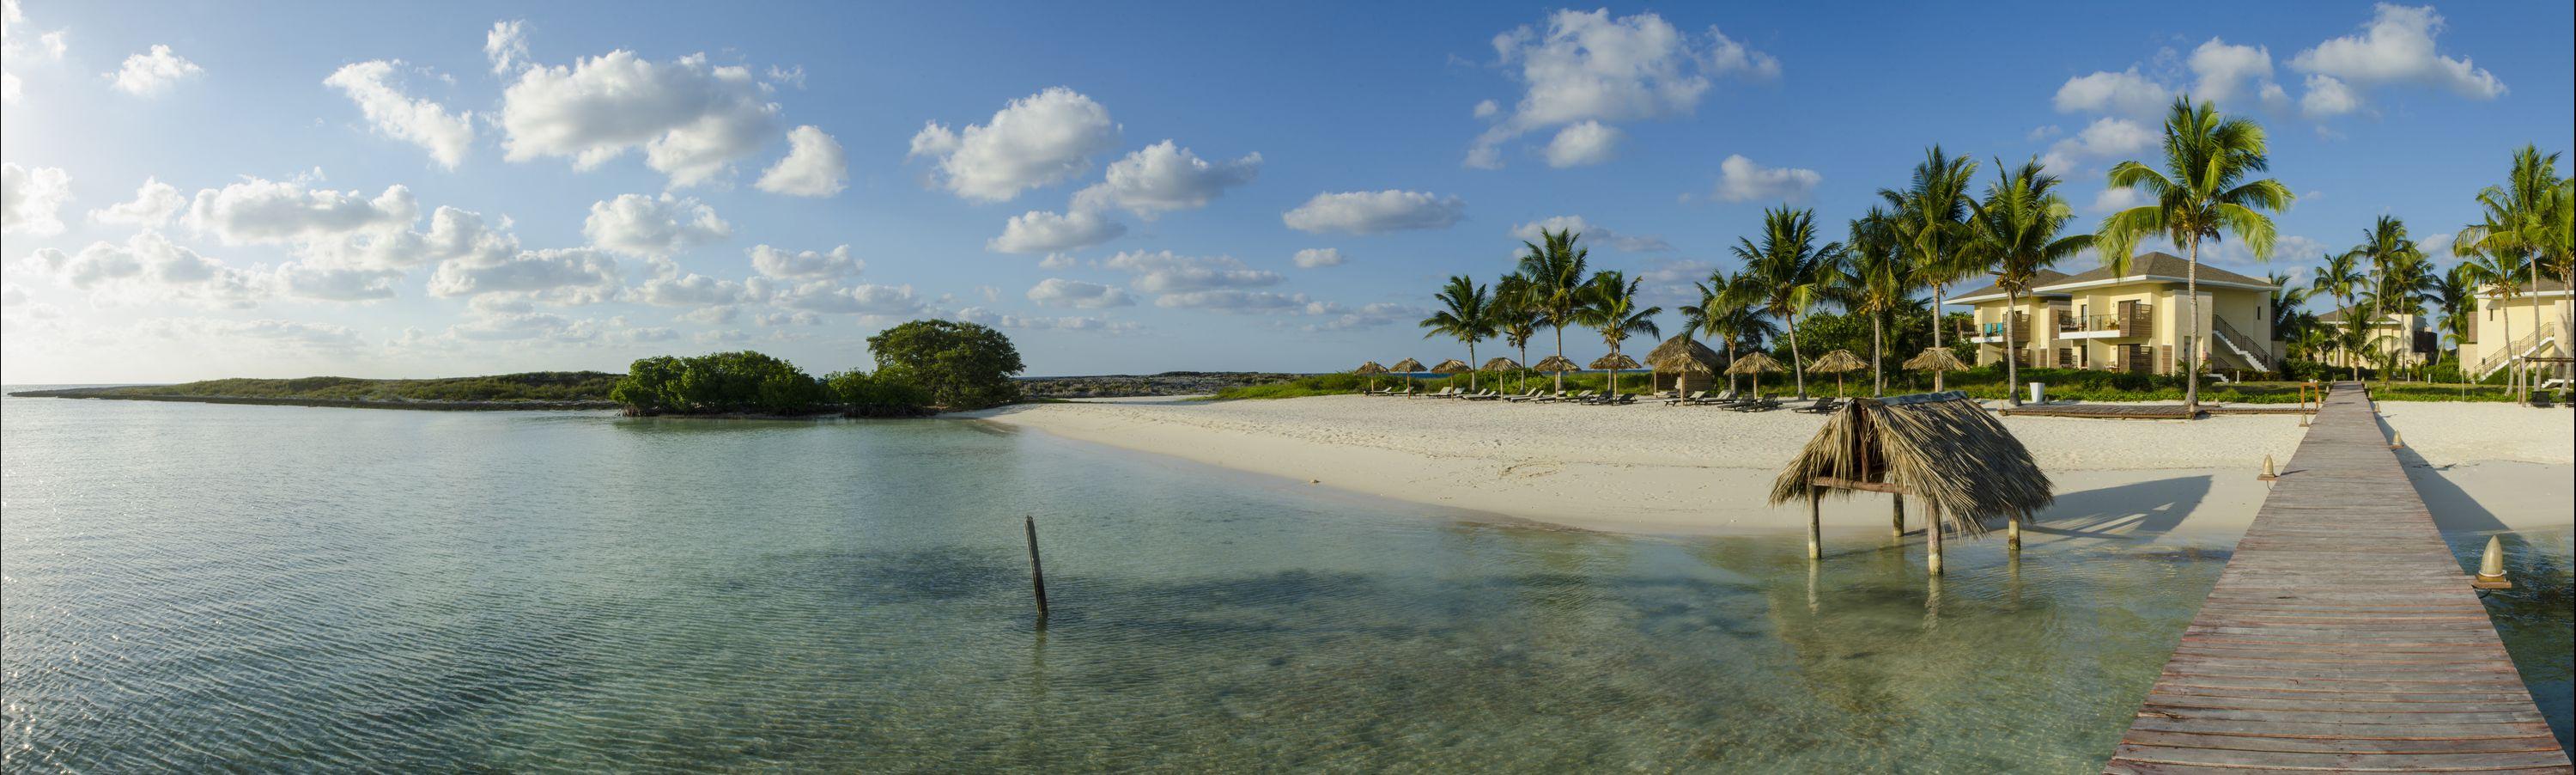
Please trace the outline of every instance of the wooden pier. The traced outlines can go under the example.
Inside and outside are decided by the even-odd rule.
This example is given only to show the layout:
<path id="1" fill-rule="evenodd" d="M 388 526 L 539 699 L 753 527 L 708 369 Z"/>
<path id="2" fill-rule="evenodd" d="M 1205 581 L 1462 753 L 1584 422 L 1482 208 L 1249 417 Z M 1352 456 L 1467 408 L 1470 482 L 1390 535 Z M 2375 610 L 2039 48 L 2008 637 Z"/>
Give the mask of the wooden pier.
<path id="1" fill-rule="evenodd" d="M 2248 773 L 2256 771 L 2399 771 L 2570 772 L 2570 764 L 2533 701 L 2476 594 L 2389 446 L 2360 383 L 2336 385 L 2107 765 L 2107 773 Z"/>

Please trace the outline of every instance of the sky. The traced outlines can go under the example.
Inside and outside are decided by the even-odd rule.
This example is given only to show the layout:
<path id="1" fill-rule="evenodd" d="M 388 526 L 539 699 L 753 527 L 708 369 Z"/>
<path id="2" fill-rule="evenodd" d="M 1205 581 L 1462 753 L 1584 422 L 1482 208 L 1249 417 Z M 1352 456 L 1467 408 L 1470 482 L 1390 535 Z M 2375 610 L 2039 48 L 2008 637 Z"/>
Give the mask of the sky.
<path id="1" fill-rule="evenodd" d="M 1835 234 L 1936 145 L 1981 160 L 1980 189 L 2001 163 L 2043 158 L 2086 225 L 2124 200 L 2102 182 L 2111 164 L 2151 156 L 2162 111 L 2185 92 L 2267 128 L 2274 175 L 2299 194 L 2269 265 L 2232 243 L 2208 250 L 2210 264 L 2245 273 L 2302 272 L 2391 213 L 2440 257 L 2516 148 L 2576 146 L 2570 4 L 2545 2 L 2442 5 L 2220 3 L 1980 4 L 1974 13 L 1933 13 L 1918 4 L 1530 5 L 1503 3 L 1201 4 L 95 3 L 8 0 L 0 157 L 6 173 L 0 268 L 0 380 L 13 384 L 175 381 L 233 376 L 417 377 L 623 367 L 637 357 L 757 348 L 822 373 L 867 364 L 866 336 L 906 320 L 937 317 L 991 324 L 1012 336 L 1034 376 L 1200 370 L 1339 371 L 1365 360 L 1464 358 L 1463 346 L 1419 328 L 1446 276 L 1499 277 L 1538 227 L 1581 230 L 1595 266 L 1646 276 L 1652 302 L 1672 307 L 1776 206 L 1812 207 Z M 1568 354 L 1586 362 L 1603 349 L 1595 335 L 1568 333 Z"/>

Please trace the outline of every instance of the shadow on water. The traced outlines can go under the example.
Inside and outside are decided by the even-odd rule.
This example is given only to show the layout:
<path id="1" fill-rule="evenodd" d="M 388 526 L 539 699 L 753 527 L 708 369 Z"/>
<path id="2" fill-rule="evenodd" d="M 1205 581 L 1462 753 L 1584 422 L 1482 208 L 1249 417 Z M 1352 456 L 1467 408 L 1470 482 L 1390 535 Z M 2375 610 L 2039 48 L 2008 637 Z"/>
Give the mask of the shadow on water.
<path id="1" fill-rule="evenodd" d="M 2110 539 L 2140 538 L 2153 539 L 2171 531 L 2199 506 L 2211 489 L 2211 476 L 2203 474 L 2113 486 L 2060 495 L 2052 506 L 2035 516 L 2030 527 L 2033 532 L 2082 537 Z"/>

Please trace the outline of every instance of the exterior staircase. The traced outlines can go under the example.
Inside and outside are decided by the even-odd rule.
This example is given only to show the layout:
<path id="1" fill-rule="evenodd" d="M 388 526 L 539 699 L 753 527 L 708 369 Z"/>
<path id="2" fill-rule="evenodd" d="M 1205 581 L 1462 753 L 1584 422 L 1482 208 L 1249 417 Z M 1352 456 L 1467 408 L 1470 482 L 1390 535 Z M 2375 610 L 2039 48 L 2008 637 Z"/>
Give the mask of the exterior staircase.
<path id="1" fill-rule="evenodd" d="M 2511 344 L 2482 358 L 2476 367 L 2474 380 L 2482 381 L 2503 368 L 2517 358 L 2536 354 L 2546 347 L 2556 343 L 2558 332 L 2547 326 L 2516 340 Z"/>
<path id="2" fill-rule="evenodd" d="M 2212 316 L 2214 337 L 2238 358 L 2243 361 L 2255 371 L 2270 372 L 2273 368 L 2267 361 L 2268 348 L 2238 332 L 2223 319 Z"/>

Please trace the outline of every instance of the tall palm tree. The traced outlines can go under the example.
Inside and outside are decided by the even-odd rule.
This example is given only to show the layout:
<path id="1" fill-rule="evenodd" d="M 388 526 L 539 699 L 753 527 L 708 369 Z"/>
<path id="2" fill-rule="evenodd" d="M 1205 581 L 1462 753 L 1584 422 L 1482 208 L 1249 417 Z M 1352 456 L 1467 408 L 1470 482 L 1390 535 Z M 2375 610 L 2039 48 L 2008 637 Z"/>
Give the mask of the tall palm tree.
<path id="1" fill-rule="evenodd" d="M 1575 322 L 1576 310 L 1582 306 L 1581 295 L 1588 280 L 1588 249 L 1576 246 L 1580 236 L 1568 229 L 1551 232 L 1542 229 L 1540 243 L 1523 242 L 1528 251 L 1521 257 L 1518 273 L 1530 280 L 1529 298 L 1531 306 L 1555 331 L 1556 355 L 1563 356 L 1563 330 Z M 1563 391 L 1563 373 L 1555 374 L 1554 390 Z"/>
<path id="2" fill-rule="evenodd" d="M 2324 294 L 2336 300 L 2337 314 L 2343 316 L 2349 328 L 2351 318 L 2357 316 L 2357 298 L 2366 290 L 2368 279 L 2359 254 L 2350 251 L 2326 256 L 2311 282 L 2311 292 Z M 2355 380 L 2359 379 L 2357 363 L 2347 363 L 2353 367 L 2352 375 Z"/>
<path id="3" fill-rule="evenodd" d="M 2394 216 L 2382 215 L 2364 233 L 2364 239 L 2347 253 L 2369 269 L 2370 277 L 2365 293 L 2371 312 L 2365 319 L 2355 321 L 2356 314 L 2347 314 L 2347 325 L 2356 341 L 2370 344 L 2369 332 L 2392 312 L 2420 308 L 2421 285 L 2426 279 L 2422 272 L 2423 254 L 2409 237 L 2402 221 Z M 2381 374 L 2384 387 L 2389 376 L 2384 369 Z M 2388 347 L 2390 353 L 2398 348 Z"/>
<path id="4" fill-rule="evenodd" d="M 2066 225 L 2073 220 L 2072 208 L 2053 190 L 2060 179 L 2047 173 L 2036 159 L 2014 169 L 2004 169 L 1998 159 L 1998 181 L 1988 187 L 1983 202 L 1973 202 L 1969 229 L 1972 239 L 1961 253 L 1977 263 L 1991 266 L 1996 286 L 2007 294 L 2007 316 L 2004 338 L 2007 401 L 2018 406 L 2018 351 L 2009 315 L 2018 310 L 2020 298 L 2038 282 L 2039 273 L 2057 262 L 2090 248 L 2095 240 L 2093 234 L 2063 234 Z"/>
<path id="5" fill-rule="evenodd" d="M 1960 260 L 1961 247 L 1970 239 L 1966 223 L 1971 202 L 1968 189 L 1977 165 L 1971 158 L 1949 158 L 1937 144 L 1915 168 L 1909 185 L 1905 190 L 1881 189 L 1878 195 L 1894 210 L 1892 225 L 1918 279 L 1933 290 L 1932 319 L 1932 348 L 1941 348 L 1942 307 L 1947 285 L 1983 271 Z M 1933 372 L 1933 390 L 1943 389 L 1943 373 Z"/>
<path id="6" fill-rule="evenodd" d="M 1520 356 L 1519 381 L 1514 389 L 1524 388 L 1528 361 L 1527 346 L 1543 323 L 1534 305 L 1534 284 L 1525 276 L 1514 273 L 1504 275 L 1496 285 L 1493 316 L 1497 319 L 1499 332 L 1509 345 L 1517 350 Z"/>
<path id="7" fill-rule="evenodd" d="M 2536 286 L 2544 261 L 2538 259 L 2551 244 L 2550 214 L 2555 207 L 2551 199 L 2566 183 L 2556 175 L 2557 153 L 2542 155 L 2533 145 L 2516 151 L 2506 184 L 2484 188 L 2476 197 L 2481 209 L 2481 222 L 2464 228 L 2454 240 L 2455 253 L 2466 249 L 2507 260 L 2521 270 L 2520 274 L 2492 279 L 2501 286 L 2510 286 L 2517 280 L 2526 281 L 2535 331 L 2539 328 L 2540 303 Z M 2518 394 L 2527 402 L 2526 381 L 2517 364 L 2513 383 Z M 2511 350 L 2511 340 L 2500 346 Z"/>
<path id="8" fill-rule="evenodd" d="M 1446 334 L 1461 341 L 1467 345 L 1471 390 L 1475 389 L 1477 376 L 1474 370 L 1476 343 L 1494 335 L 1498 326 L 1492 297 L 1487 286 L 1476 284 L 1468 275 L 1450 277 L 1447 285 L 1436 297 L 1444 308 L 1417 324 L 1431 330 L 1425 334 L 1425 338 Z"/>
<path id="9" fill-rule="evenodd" d="M 2454 243 L 2453 252 L 2464 259 L 2458 267 L 2475 285 L 2481 295 L 2491 295 L 2497 308 L 2509 307 L 2513 300 L 2522 295 L 2521 288 L 2515 281 L 2532 262 L 2482 242 L 2472 243 Z M 2508 351 L 2515 340 L 2510 315 L 2500 316 L 2503 341 L 2495 343 L 2491 352 L 2481 343 L 2483 353 Z M 2463 370 L 2464 381 L 2476 382 L 2481 376 Z M 2464 364 L 2464 369 L 2474 368 L 2476 364 Z"/>
<path id="10" fill-rule="evenodd" d="M 1584 305 L 1575 312 L 1577 321 L 1600 332 L 1612 358 L 1619 357 L 1624 340 L 1637 335 L 1660 336 L 1660 329 L 1651 319 L 1663 311 L 1659 306 L 1639 307 L 1639 294 L 1644 278 L 1629 279 L 1620 271 L 1602 271 L 1584 288 Z M 1609 395 L 1615 398 L 1618 389 L 1615 370 L 1609 383 Z"/>
<path id="11" fill-rule="evenodd" d="M 1833 284 L 1835 299 L 1849 311 L 1868 316 L 1872 328 L 1871 353 L 1873 396 L 1884 396 L 1885 318 L 1923 287 L 1906 255 L 1896 219 L 1886 210 L 1875 206 L 1862 217 L 1851 222 L 1843 261 L 1839 262 L 1842 276 Z"/>
<path id="12" fill-rule="evenodd" d="M 1732 299 L 1725 291 L 1736 284 L 1735 279 L 1721 272 L 1713 272 L 1708 281 L 1695 283 L 1700 296 L 1697 304 L 1682 311 L 1685 324 L 1701 334 L 1717 342 L 1730 364 L 1740 350 L 1759 350 L 1763 342 L 1775 336 L 1778 328 L 1749 305 Z M 1728 375 L 1729 389 L 1734 387 L 1734 376 Z"/>
<path id="13" fill-rule="evenodd" d="M 1742 237 L 1732 252 L 1745 266 L 1724 292 L 1732 301 L 1754 307 L 1786 323 L 1798 396 L 1804 399 L 1803 366 L 1798 340 L 1797 315 L 1814 307 L 1835 279 L 1842 249 L 1840 242 L 1830 242 L 1818 247 L 1813 210 L 1790 210 L 1787 206 L 1766 209 L 1760 243 Z"/>
<path id="14" fill-rule="evenodd" d="M 2112 213 L 2097 230 L 2105 258 L 2116 274 L 2126 275 L 2136 242 L 2147 236 L 2161 234 L 2187 250 L 2185 340 L 2189 352 L 2186 361 L 2185 416 L 2196 416 L 2199 368 L 2204 349 L 2198 329 L 2197 267 L 2201 244 L 2231 235 L 2245 242 L 2256 260 L 2268 260 L 2277 234 L 2273 223 L 2263 212 L 2284 210 L 2296 197 L 2287 186 L 2272 178 L 2246 179 L 2269 168 L 2265 131 L 2253 121 L 2220 115 L 2210 101 L 2194 104 L 2187 95 L 2173 103 L 2163 129 L 2164 171 L 2127 160 L 2109 170 L 2108 185 L 2145 193 L 2153 203 Z"/>

